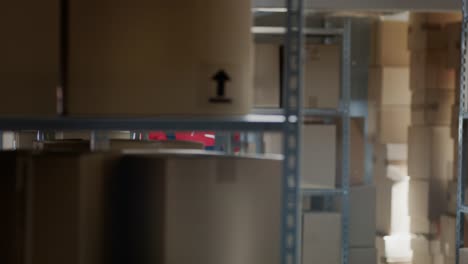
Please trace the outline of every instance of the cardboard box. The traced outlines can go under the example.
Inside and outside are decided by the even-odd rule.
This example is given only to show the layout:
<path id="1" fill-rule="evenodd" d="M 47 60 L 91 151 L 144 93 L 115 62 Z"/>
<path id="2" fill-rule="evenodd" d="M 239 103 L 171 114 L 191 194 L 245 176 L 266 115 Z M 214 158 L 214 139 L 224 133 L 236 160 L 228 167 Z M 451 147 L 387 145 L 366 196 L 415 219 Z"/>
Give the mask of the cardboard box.
<path id="1" fill-rule="evenodd" d="M 385 66 L 383 67 L 371 67 L 369 70 L 369 100 L 376 102 L 377 106 L 394 105 L 407 105 L 411 104 L 411 93 L 409 87 L 410 83 L 409 80 L 409 67 L 391 67 Z"/>
<path id="2" fill-rule="evenodd" d="M 35 263 L 62 263 L 66 257 L 70 263 L 70 256 L 88 263 L 100 263 L 104 251 L 102 237 L 105 233 L 110 242 L 106 244 L 113 253 L 108 262 L 114 262 L 118 259 L 126 259 L 132 262 L 143 259 L 150 262 L 175 263 L 187 262 L 188 258 L 200 263 L 238 262 L 241 256 L 243 263 L 276 263 L 279 259 L 280 236 L 281 160 L 225 157 L 205 154 L 140 154 L 136 152 L 111 160 L 109 168 L 100 158 L 106 154 L 91 154 L 83 155 L 63 153 L 38 157 L 34 162 L 35 173 L 32 209 L 34 219 L 32 255 Z M 255 191 L 260 187 L 262 192 Z M 46 228 L 53 225 L 54 229 Z"/>
<path id="3" fill-rule="evenodd" d="M 341 215 L 336 213 L 305 213 L 303 216 L 302 264 L 313 263 L 336 264 L 341 263 Z"/>
<path id="4" fill-rule="evenodd" d="M 374 147 L 374 155 L 379 158 L 385 160 L 386 165 L 399 165 L 406 164 L 408 156 L 408 145 L 406 144 L 375 144 Z"/>
<path id="5" fill-rule="evenodd" d="M 350 248 L 349 253 L 349 263 L 352 264 L 375 264 L 377 260 L 377 250 L 374 248 Z"/>
<path id="6" fill-rule="evenodd" d="M 413 236 L 411 240 L 411 248 L 413 252 L 413 256 L 412 261 L 413 264 L 422 264 L 431 263 L 432 259 L 430 252 L 430 244 L 427 238 L 423 236 Z"/>
<path id="7" fill-rule="evenodd" d="M 454 143 L 450 136 L 450 128 L 445 126 L 435 126 L 431 127 L 425 126 L 412 126 L 409 128 L 408 161 L 408 173 L 411 178 L 416 179 L 421 179 L 430 180 L 432 175 L 440 177 L 448 181 L 451 177 L 449 175 L 453 168 L 449 168 L 454 159 Z"/>
<path id="8" fill-rule="evenodd" d="M 371 65 L 382 66 L 409 66 L 409 52 L 407 48 L 408 30 L 408 22 L 386 21 L 378 21 L 373 24 L 371 50 Z"/>
<path id="9" fill-rule="evenodd" d="M 365 184 L 365 146 L 366 142 L 365 137 L 365 123 L 363 118 L 352 118 L 350 124 L 350 172 L 350 186 L 357 186 Z M 337 170 L 337 174 L 338 176 L 336 180 L 337 186 L 341 186 L 342 181 L 340 176 L 342 171 L 341 155 L 338 155 Z M 337 126 L 338 127 L 337 140 L 338 153 L 341 153 L 342 139 L 341 135 L 342 127 L 340 122 Z"/>
<path id="10" fill-rule="evenodd" d="M 2 149 L 3 151 L 10 150 L 14 150 L 15 148 L 15 133 L 13 132 L 2 132 L 1 135 L 2 140 L 1 141 L 2 145 Z"/>
<path id="11" fill-rule="evenodd" d="M 432 262 L 430 263 L 435 264 L 445 264 L 445 257 L 442 255 L 432 255 Z"/>
<path id="12" fill-rule="evenodd" d="M 385 246 L 385 255 L 387 262 L 399 262 L 403 263 L 407 262 L 411 262 L 413 252 L 411 248 L 411 243 L 412 237 L 408 234 L 401 235 L 384 236 Z"/>
<path id="13" fill-rule="evenodd" d="M 264 133 L 263 139 L 264 145 L 264 152 L 267 154 L 282 154 L 283 152 L 283 137 L 281 133 Z"/>
<path id="14" fill-rule="evenodd" d="M 255 70 L 254 87 L 255 91 L 254 96 L 254 107 L 273 107 L 278 108 L 280 105 L 280 78 L 281 74 L 280 61 L 280 46 L 277 44 L 255 44 Z"/>
<path id="15" fill-rule="evenodd" d="M 428 89 L 426 90 L 416 90 L 413 92 L 411 110 L 412 108 L 411 125 L 450 125 L 453 121 L 453 106 L 455 102 L 455 92 L 441 89 Z"/>
<path id="16" fill-rule="evenodd" d="M 0 55 L 2 62 L 0 66 L 0 95 L 4 99 L 0 105 L 0 116 L 15 117 L 25 116 L 30 117 L 51 117 L 57 115 L 57 92 L 59 69 L 59 2 L 50 0 L 38 2 L 32 0 L 19 3 L 15 1 L 2 3 L 2 14 L 0 18 L 0 30 L 2 40 L 0 44 Z"/>
<path id="17" fill-rule="evenodd" d="M 304 74 L 304 107 L 309 108 L 327 108 L 334 109 L 338 108 L 341 91 L 341 49 L 339 45 L 306 45 L 306 52 Z"/>
<path id="18" fill-rule="evenodd" d="M 26 256 L 31 256 L 31 263 L 76 263 L 81 260 L 87 263 L 98 263 L 104 255 L 103 249 L 105 226 L 105 216 L 108 208 L 105 203 L 108 193 L 106 187 L 110 174 L 113 155 L 101 154 L 82 154 L 70 152 L 66 153 L 46 154 L 34 157 L 32 161 L 32 179 L 27 183 L 31 185 L 28 202 L 28 228 L 30 232 Z M 113 222 L 108 222 L 110 226 Z"/>
<path id="19" fill-rule="evenodd" d="M 304 125 L 303 130 L 302 159 L 302 187 L 319 188 L 336 188 L 336 174 L 337 170 L 336 161 L 336 138 L 336 129 L 335 125 Z"/>
<path id="20" fill-rule="evenodd" d="M 363 186 L 361 187 L 352 187 L 350 193 L 350 218 L 349 241 L 350 247 L 360 248 L 373 247 L 375 246 L 376 222 L 376 186 Z M 375 259 L 375 253 L 374 255 L 374 261 Z"/>
<path id="21" fill-rule="evenodd" d="M 376 236 L 375 238 L 375 242 L 377 251 L 377 264 L 385 264 L 385 244 L 384 237 L 380 236 Z"/>
<path id="22" fill-rule="evenodd" d="M 435 127 L 413 126 L 409 130 L 410 138 L 409 147 L 408 174 L 413 179 L 424 179 L 430 181 L 430 219 L 437 219 L 439 215 L 447 211 L 446 196 L 448 186 L 448 182 L 452 179 L 453 175 L 454 145 L 452 138 L 450 136 L 450 127 L 445 127 L 441 126 Z"/>
<path id="23" fill-rule="evenodd" d="M 378 131 L 379 137 L 379 142 L 385 144 L 403 144 L 407 143 L 408 138 L 408 134 L 407 130 L 410 123 L 410 115 L 411 111 L 409 106 L 383 106 L 379 111 Z"/>
<path id="24" fill-rule="evenodd" d="M 444 255 L 450 257 L 455 257 L 456 239 L 455 233 L 456 229 L 456 218 L 451 216 L 446 215 L 442 215 L 441 217 L 440 215 L 440 225 L 441 249 Z"/>
<path id="25" fill-rule="evenodd" d="M 456 23 L 451 23 L 447 25 L 448 43 L 448 63 L 449 67 L 459 69 L 461 65 L 461 48 L 460 50 L 461 42 L 461 34 L 462 30 L 461 23 L 459 22 L 454 22 Z"/>
<path id="26" fill-rule="evenodd" d="M 349 230 L 349 244 L 351 248 L 373 248 L 375 245 L 376 223 L 376 187 L 372 185 L 368 185 L 364 186 L 355 186 L 350 189 L 350 207 Z M 337 198 L 336 210 L 341 210 L 341 200 Z"/>
<path id="27" fill-rule="evenodd" d="M 433 49 L 446 50 L 448 47 L 446 26 L 450 23 L 461 21 L 462 16 L 460 12 L 455 13 L 411 13 L 410 15 L 408 41 L 408 46 L 411 51 L 416 50 L 424 50 Z"/>
<path id="28" fill-rule="evenodd" d="M 443 89 L 454 90 L 457 82 L 456 77 L 456 70 L 448 67 L 448 52 L 444 50 L 441 51 L 437 50 L 432 50 L 428 51 L 411 52 L 410 84 L 410 90 L 427 89 Z"/>
<path id="29" fill-rule="evenodd" d="M 376 219 L 378 232 L 382 234 L 392 235 L 408 233 L 421 234 L 430 234 L 430 223 L 428 219 L 428 215 L 429 197 L 428 198 L 429 187 L 428 182 L 418 181 L 400 181 L 396 182 L 389 179 L 380 179 L 376 181 L 377 195 L 376 201 L 377 207 Z"/>
<path id="30" fill-rule="evenodd" d="M 461 248 L 459 252 L 460 252 L 460 264 L 468 264 L 468 248 Z"/>
<path id="31" fill-rule="evenodd" d="M 6 263 L 19 264 L 24 263 L 24 249 L 27 232 L 26 227 L 26 202 L 27 198 L 26 193 L 27 188 L 25 183 L 28 178 L 30 166 L 31 154 L 27 152 L 0 152 L 0 165 L 2 169 L 0 176 L 2 181 L 0 185 L 0 206 L 2 209 L 2 217 L 0 217 L 0 231 L 2 238 L 0 241 L 0 263 Z"/>
<path id="32" fill-rule="evenodd" d="M 411 107 L 408 105 L 388 105 L 379 107 L 372 103 L 369 103 L 368 108 L 369 112 L 368 123 L 368 130 L 369 136 L 374 143 L 387 144 L 403 144 L 407 143 L 407 131 L 405 131 L 410 124 L 411 120 Z"/>
<path id="33" fill-rule="evenodd" d="M 235 5 L 230 1 L 207 2 L 203 4 L 193 2 L 182 4 L 178 2 L 167 2 L 162 9 L 160 4 L 150 0 L 140 1 L 137 6 L 132 2 L 123 2 L 117 6 L 109 2 L 86 2 L 79 0 L 72 0 L 69 5 L 73 13 L 70 17 L 69 26 L 69 62 L 69 86 L 65 95 L 68 103 L 69 114 L 73 116 L 142 116 L 175 115 L 241 115 L 250 113 L 253 103 L 253 65 L 254 51 L 251 12 L 251 2 L 247 0 L 236 1 Z"/>

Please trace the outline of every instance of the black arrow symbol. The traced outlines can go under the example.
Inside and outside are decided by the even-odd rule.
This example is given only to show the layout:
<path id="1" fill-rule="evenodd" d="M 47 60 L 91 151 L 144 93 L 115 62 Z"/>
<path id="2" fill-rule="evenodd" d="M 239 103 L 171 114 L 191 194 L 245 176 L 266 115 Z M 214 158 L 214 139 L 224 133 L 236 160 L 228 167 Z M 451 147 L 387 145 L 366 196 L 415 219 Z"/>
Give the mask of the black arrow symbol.
<path id="1" fill-rule="evenodd" d="M 210 98 L 210 102 L 215 103 L 230 103 L 232 100 L 229 98 L 225 98 L 226 83 L 231 80 L 228 74 L 223 70 L 219 70 L 212 78 L 212 80 L 216 81 L 217 85 L 217 92 L 216 97 Z"/>

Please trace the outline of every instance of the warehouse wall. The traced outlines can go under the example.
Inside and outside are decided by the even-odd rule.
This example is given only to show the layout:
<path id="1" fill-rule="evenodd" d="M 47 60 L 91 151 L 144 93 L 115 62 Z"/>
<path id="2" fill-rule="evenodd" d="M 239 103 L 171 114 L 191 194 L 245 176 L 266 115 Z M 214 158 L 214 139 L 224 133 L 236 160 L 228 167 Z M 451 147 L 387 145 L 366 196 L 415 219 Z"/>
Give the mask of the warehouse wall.
<path id="1" fill-rule="evenodd" d="M 319 9 L 340 10 L 346 9 L 363 10 L 410 10 L 427 11 L 460 10 L 461 1 L 457 0 L 410 0 L 412 1 L 404 0 L 305 0 L 307 7 Z M 253 0 L 254 7 L 285 7 L 285 0 Z"/>

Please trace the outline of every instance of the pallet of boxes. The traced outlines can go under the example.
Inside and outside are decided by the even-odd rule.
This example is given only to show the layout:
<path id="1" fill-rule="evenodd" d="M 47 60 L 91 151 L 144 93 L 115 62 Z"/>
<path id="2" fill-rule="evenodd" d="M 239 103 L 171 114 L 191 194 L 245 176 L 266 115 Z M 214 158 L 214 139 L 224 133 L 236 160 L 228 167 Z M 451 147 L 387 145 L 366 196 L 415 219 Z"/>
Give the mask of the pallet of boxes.
<path id="1" fill-rule="evenodd" d="M 430 251 L 434 264 L 455 263 L 455 232 L 456 182 L 454 166 L 455 155 L 454 138 L 453 127 L 457 125 L 455 121 L 458 115 L 456 108 L 456 102 L 458 86 L 457 67 L 460 63 L 456 45 L 450 42 L 456 42 L 461 32 L 459 25 L 462 15 L 449 13 L 433 14 L 416 13 L 410 15 L 410 25 L 408 37 L 408 44 L 411 54 L 410 86 L 412 94 L 411 99 L 411 125 L 408 131 L 408 174 L 412 181 L 421 181 L 429 183 L 429 191 L 428 196 L 424 202 L 429 204 L 427 215 L 430 219 L 432 228 L 428 234 L 430 238 Z M 408 210 L 416 210 L 414 207 Z"/>
<path id="2" fill-rule="evenodd" d="M 369 132 L 372 136 L 374 147 L 374 177 L 377 190 L 377 209 L 376 216 L 377 232 L 376 241 L 378 252 L 378 263 L 388 263 L 397 262 L 423 264 L 432 262 L 429 256 L 429 244 L 424 235 L 429 234 L 430 224 L 428 217 L 428 198 L 429 182 L 424 179 L 409 178 L 408 173 L 408 128 L 411 122 L 411 94 L 409 86 L 410 64 L 410 54 L 407 47 L 408 27 L 408 22 L 385 20 L 379 20 L 374 23 L 372 35 L 372 58 L 369 73 Z"/>

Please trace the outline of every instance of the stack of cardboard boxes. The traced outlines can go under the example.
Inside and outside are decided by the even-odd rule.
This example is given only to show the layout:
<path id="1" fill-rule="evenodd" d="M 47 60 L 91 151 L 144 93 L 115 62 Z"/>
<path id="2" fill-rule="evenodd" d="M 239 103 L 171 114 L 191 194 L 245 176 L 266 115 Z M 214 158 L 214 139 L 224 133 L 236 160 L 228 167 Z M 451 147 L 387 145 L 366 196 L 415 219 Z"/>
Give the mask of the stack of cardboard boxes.
<path id="1" fill-rule="evenodd" d="M 457 83 L 457 72 L 454 61 L 453 48 L 450 48 L 450 35 L 456 34 L 460 35 L 460 30 L 454 29 L 454 24 L 461 19 L 460 14 L 444 13 L 435 14 L 415 13 L 410 15 L 410 24 L 408 36 L 408 46 L 411 52 L 410 88 L 412 93 L 411 100 L 411 125 L 408 131 L 408 174 L 412 180 L 429 183 L 429 191 L 426 203 L 430 204 L 427 215 L 433 224 L 430 234 L 434 238 L 431 242 L 431 253 L 434 263 L 453 263 L 455 254 L 455 229 L 454 206 L 450 204 L 455 201 L 449 188 L 453 183 L 455 152 L 453 137 L 454 115 L 455 111 Z"/>
<path id="2" fill-rule="evenodd" d="M 378 235 L 376 239 L 379 251 L 379 261 L 412 261 L 416 263 L 425 263 L 424 259 L 416 256 L 428 255 L 428 247 L 422 246 L 416 248 L 411 245 L 416 241 L 413 234 L 424 234 L 429 233 L 430 225 L 427 215 L 428 207 L 427 198 L 429 186 L 427 182 L 416 181 L 408 177 L 408 157 L 407 153 L 408 127 L 411 121 L 411 93 L 409 88 L 410 56 L 407 46 L 408 28 L 408 22 L 399 21 L 379 20 L 373 25 L 372 44 L 372 58 L 369 73 L 369 115 L 371 124 L 370 129 L 374 146 L 374 175 L 377 191 L 377 208 L 376 219 Z"/>

